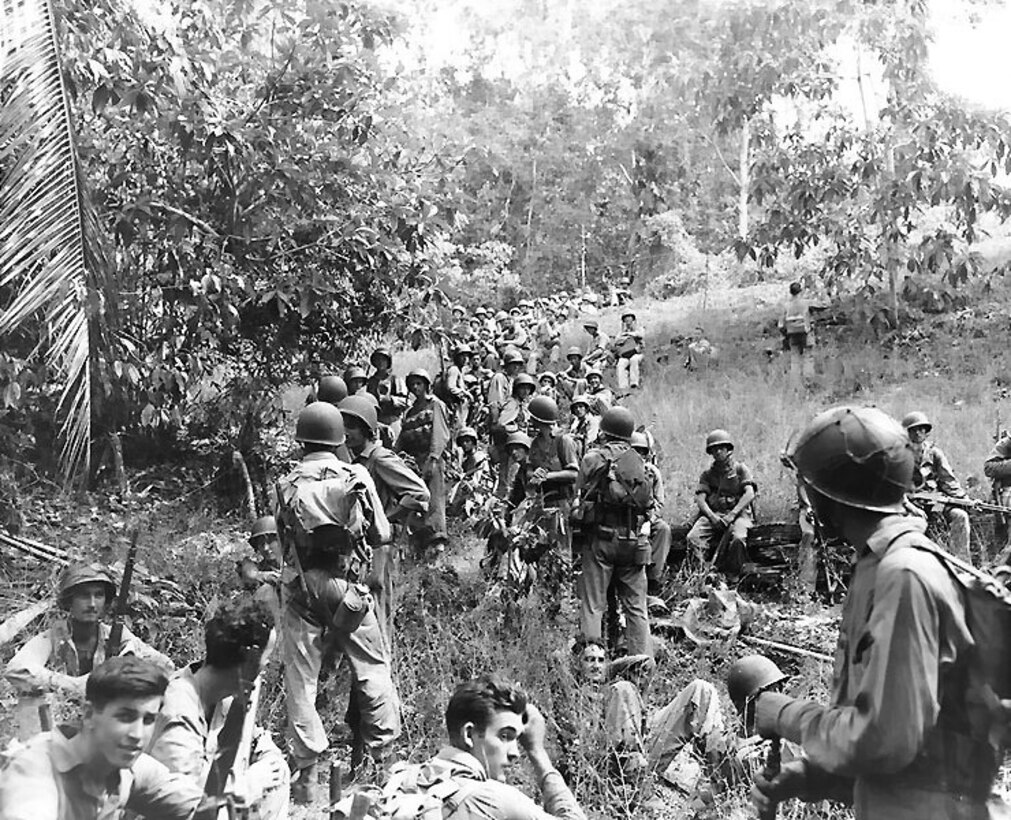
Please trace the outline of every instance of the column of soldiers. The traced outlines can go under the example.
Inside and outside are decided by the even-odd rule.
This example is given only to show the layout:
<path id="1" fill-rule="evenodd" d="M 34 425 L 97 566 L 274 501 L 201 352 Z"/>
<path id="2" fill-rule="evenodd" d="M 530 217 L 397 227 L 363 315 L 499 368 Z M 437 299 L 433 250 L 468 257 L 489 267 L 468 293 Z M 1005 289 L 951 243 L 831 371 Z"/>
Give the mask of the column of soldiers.
<path id="1" fill-rule="evenodd" d="M 151 817 L 188 818 L 207 810 L 207 794 L 226 789 L 231 800 L 269 817 L 286 817 L 289 803 L 317 800 L 319 760 L 331 744 L 315 703 L 320 674 L 342 656 L 352 675 L 347 714 L 355 776 L 369 778 L 385 767 L 401 730 L 401 708 L 391 664 L 399 541 L 432 561 L 447 545 L 447 472 L 478 486 L 484 480 L 511 512 L 534 499 L 551 543 L 573 565 L 581 647 L 604 647 L 608 590 L 613 588 L 624 620 L 623 653 L 652 669 L 648 595 L 660 590 L 672 540 L 663 517 L 664 489 L 651 438 L 602 383 L 599 327 L 588 319 L 589 349 L 567 351 L 568 367 L 547 380 L 523 371 L 559 359 L 557 314 L 527 333 L 520 312 L 493 319 L 508 347 L 486 353 L 501 362 L 482 397 L 468 387 L 475 348 L 459 344 L 446 380 L 447 396 L 459 396 L 466 408 L 433 394 L 435 380 L 423 369 L 395 378 L 391 351 L 377 348 L 370 359 L 374 373 L 354 368 L 320 379 L 313 401 L 299 414 L 294 435 L 302 458 L 276 485 L 276 514 L 255 523 L 239 574 L 253 595 L 218 608 L 205 626 L 204 657 L 182 669 L 128 632 L 107 659 L 109 632 L 102 620 L 117 587 L 101 566 L 71 566 L 61 580 L 59 600 L 67 618 L 28 642 L 7 665 L 6 676 L 19 692 L 27 739 L 0 776 L 0 817 L 36 820 L 119 817 L 124 808 Z M 923 413 L 910 413 L 900 425 L 878 411 L 840 407 L 815 419 L 789 453 L 824 532 L 843 534 L 859 551 L 844 624 L 832 708 L 781 695 L 782 674 L 752 680 L 735 700 L 750 728 L 803 745 L 807 757 L 756 779 L 755 801 L 764 810 L 781 799 L 846 795 L 861 817 L 985 817 L 999 757 L 990 746 L 995 712 L 982 712 L 969 673 L 973 644 L 960 595 L 922 532 L 941 517 L 952 527 L 952 549 L 969 557 L 964 495 L 943 454 L 928 439 L 932 426 Z M 523 692 L 492 677 L 466 683 L 451 697 L 446 715 L 449 744 L 424 769 L 460 817 L 586 817 L 545 751 L 545 719 Z M 696 492 L 697 517 L 689 534 L 690 557 L 736 581 L 744 569 L 758 486 L 727 431 L 713 430 L 703 447 L 713 462 L 702 472 Z M 252 732 L 241 782 L 227 781 L 227 749 L 276 639 L 288 717 L 286 757 L 262 729 Z M 32 736 L 29 719 L 51 693 L 83 699 L 81 728 L 75 733 L 60 728 Z M 522 746 L 532 764 L 544 808 L 501 780 Z M 999 442 L 985 468 L 1001 489 L 1011 472 L 1011 438 Z M 617 378 L 638 382 L 641 338 L 626 315 L 623 332 L 633 353 Z M 459 322 L 480 342 L 486 316 Z M 917 512 L 907 493 L 930 492 L 928 507 Z M 488 411 L 483 432 L 467 425 L 477 410 Z M 568 400 L 572 421 L 565 426 L 558 399 Z"/>

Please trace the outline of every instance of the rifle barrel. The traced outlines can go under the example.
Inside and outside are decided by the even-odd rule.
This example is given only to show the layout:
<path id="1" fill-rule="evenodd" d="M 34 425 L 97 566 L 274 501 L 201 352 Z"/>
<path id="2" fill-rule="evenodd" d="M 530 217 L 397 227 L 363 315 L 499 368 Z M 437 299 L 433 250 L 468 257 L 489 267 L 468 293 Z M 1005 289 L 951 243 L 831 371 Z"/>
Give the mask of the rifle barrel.
<path id="1" fill-rule="evenodd" d="M 122 642 L 123 623 L 129 603 L 129 592 L 135 565 L 140 533 L 140 528 L 135 528 L 131 537 L 131 542 L 126 558 L 123 575 L 116 599 L 112 625 L 107 643 L 106 656 L 111 658 L 119 654 Z"/>

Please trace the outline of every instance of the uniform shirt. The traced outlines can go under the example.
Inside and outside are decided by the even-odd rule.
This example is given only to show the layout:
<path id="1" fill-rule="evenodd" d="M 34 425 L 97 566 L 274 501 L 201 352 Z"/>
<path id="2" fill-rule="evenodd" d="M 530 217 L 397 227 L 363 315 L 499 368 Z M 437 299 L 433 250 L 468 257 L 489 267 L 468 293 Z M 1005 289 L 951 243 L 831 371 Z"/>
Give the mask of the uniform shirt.
<path id="1" fill-rule="evenodd" d="M 472 479 L 488 467 L 488 458 L 487 453 L 476 448 L 472 453 L 461 455 L 460 462 L 460 471 L 463 476 L 468 479 Z"/>
<path id="2" fill-rule="evenodd" d="M 403 380 L 389 373 L 382 377 L 378 372 L 372 375 L 366 383 L 366 390 L 374 396 L 379 401 L 378 415 L 379 421 L 389 424 L 396 420 L 404 412 L 411 402 L 409 393 Z"/>
<path id="3" fill-rule="evenodd" d="M 636 326 L 629 330 L 623 330 L 616 338 L 614 342 L 614 350 L 616 355 L 629 357 L 632 355 L 641 354 L 643 349 L 644 331 Z"/>
<path id="4" fill-rule="evenodd" d="M 498 422 L 506 430 L 507 434 L 518 432 L 527 432 L 529 424 L 529 416 L 527 408 L 529 399 L 521 401 L 513 396 L 506 402 L 499 416 Z"/>
<path id="5" fill-rule="evenodd" d="M 403 460 L 393 452 L 371 440 L 355 459 L 355 463 L 365 467 L 373 478 L 385 512 L 388 516 L 394 513 L 398 506 L 406 510 L 421 513 L 429 511 L 430 493 L 427 486 L 418 474 L 411 470 Z"/>
<path id="6" fill-rule="evenodd" d="M 453 397 L 456 402 L 460 403 L 469 399 L 469 395 L 464 377 L 463 369 L 454 363 L 446 370 L 446 387 L 448 391 Z"/>
<path id="7" fill-rule="evenodd" d="M 921 445 L 917 466 L 913 476 L 913 490 L 939 491 L 945 495 L 958 498 L 966 497 L 966 494 L 955 475 L 944 453 L 931 442 L 927 441 Z"/>
<path id="8" fill-rule="evenodd" d="M 802 745 L 807 758 L 819 771 L 854 779 L 855 817 L 894 820 L 938 817 L 939 794 L 935 790 L 959 765 L 973 767 L 973 763 L 937 735 L 941 726 L 965 732 L 966 657 L 973 645 L 960 590 L 936 556 L 908 545 L 909 532 L 922 533 L 926 525 L 921 519 L 909 516 L 885 516 L 865 545 L 860 546 L 842 616 L 834 668 L 831 707 L 774 693 L 761 696 L 759 712 L 772 717 L 779 736 Z M 986 813 L 964 813 L 958 817 L 987 817 Z"/>
<path id="9" fill-rule="evenodd" d="M 701 474 L 696 494 L 704 494 L 711 509 L 716 513 L 729 512 L 742 497 L 747 487 L 751 486 L 757 491 L 757 484 L 753 479 L 750 469 L 744 464 L 731 459 L 723 469 L 715 462 Z M 747 515 L 753 512 L 750 507 L 741 513 Z"/>
<path id="10" fill-rule="evenodd" d="M 784 304 L 780 327 L 788 334 L 810 333 L 809 303 L 803 296 L 790 294 Z"/>
<path id="11" fill-rule="evenodd" d="M 81 661 L 71 635 L 69 619 L 64 619 L 32 638 L 12 657 L 5 671 L 5 677 L 21 694 L 36 691 L 59 691 L 83 698 L 88 675 L 81 673 Z M 175 669 L 171 660 L 139 639 L 124 625 L 120 655 L 132 655 L 150 661 L 167 670 Z M 106 645 L 112 628 L 108 624 L 100 623 L 98 640 L 92 663 L 92 669 L 105 660 Z"/>
<path id="12" fill-rule="evenodd" d="M 1005 435 L 996 443 L 984 463 L 984 475 L 998 482 L 1011 479 L 1011 436 Z"/>
<path id="13" fill-rule="evenodd" d="M 543 809 L 515 786 L 496 780 L 489 779 L 480 761 L 468 752 L 452 747 L 444 747 L 432 761 L 449 767 L 452 779 L 466 784 L 458 807 L 452 815 L 454 820 L 586 820 L 586 816 L 560 774 L 555 770 L 550 770 L 541 781 Z"/>
<path id="14" fill-rule="evenodd" d="M 142 753 L 131 768 L 115 772 L 104 782 L 96 782 L 84 769 L 84 746 L 79 736 L 67 738 L 62 729 L 37 735 L 15 754 L 0 775 L 0 816 L 5 820 L 121 820 L 126 809 L 159 820 L 185 820 L 192 816 L 202 797 L 202 789 L 182 775 L 171 773 L 163 764 Z"/>
<path id="15" fill-rule="evenodd" d="M 576 443 L 578 455 L 581 459 L 589 447 L 594 445 L 599 435 L 600 416 L 589 412 L 584 418 L 572 418 L 570 426 L 570 432 Z"/>
<path id="16" fill-rule="evenodd" d="M 560 332 L 558 328 L 550 318 L 544 318 L 538 323 L 536 331 L 537 339 L 542 348 L 549 350 L 559 344 Z"/>
<path id="17" fill-rule="evenodd" d="M 609 468 L 611 462 L 619 458 L 631 446 L 626 442 L 609 440 L 590 449 L 581 460 L 576 485 L 577 492 L 586 500 L 594 502 L 602 499 L 592 497 L 586 499 L 587 490 L 597 495 L 602 484 L 602 480 Z M 653 508 L 643 513 L 650 518 L 653 513 Z"/>
<path id="18" fill-rule="evenodd" d="M 578 395 L 584 395 L 588 400 L 590 404 L 590 409 L 593 414 L 601 416 L 609 409 L 611 408 L 614 402 L 614 396 L 612 391 L 604 385 L 600 385 L 596 390 L 585 389 Z"/>
<path id="19" fill-rule="evenodd" d="M 430 457 L 440 460 L 450 440 L 450 429 L 446 405 L 436 397 L 430 395 L 417 399 L 404 415 L 396 449 L 405 451 L 417 459 L 419 464 Z"/>
<path id="20" fill-rule="evenodd" d="M 579 459 L 575 442 L 569 434 L 555 430 L 546 435 L 538 435 L 533 438 L 528 458 L 522 470 L 518 471 L 509 502 L 515 506 L 527 496 L 529 487 L 529 477 L 537 468 L 542 468 L 548 472 L 558 472 L 564 470 L 579 471 Z M 574 483 L 557 483 L 549 485 L 542 483 L 543 499 L 546 505 L 556 504 L 563 499 L 571 497 Z"/>
<path id="21" fill-rule="evenodd" d="M 494 423 L 498 421 L 499 415 L 507 401 L 511 398 L 512 386 L 512 379 L 503 371 L 496 371 L 492 376 L 489 382 L 487 396 L 490 421 Z"/>
<path id="22" fill-rule="evenodd" d="M 647 478 L 652 482 L 652 493 L 654 501 L 653 513 L 650 519 L 654 521 L 658 520 L 665 505 L 665 488 L 662 475 L 660 469 L 656 464 L 646 461 L 646 472 Z"/>
<path id="23" fill-rule="evenodd" d="M 601 330 L 598 330 L 596 336 L 592 337 L 583 360 L 589 363 L 597 362 L 606 357 L 610 344 L 609 336 Z"/>
<path id="24" fill-rule="evenodd" d="M 521 350 L 527 350 L 529 347 L 529 335 L 519 321 L 514 321 L 511 331 L 504 332 L 499 344 L 504 348 L 509 347 L 514 347 Z"/>

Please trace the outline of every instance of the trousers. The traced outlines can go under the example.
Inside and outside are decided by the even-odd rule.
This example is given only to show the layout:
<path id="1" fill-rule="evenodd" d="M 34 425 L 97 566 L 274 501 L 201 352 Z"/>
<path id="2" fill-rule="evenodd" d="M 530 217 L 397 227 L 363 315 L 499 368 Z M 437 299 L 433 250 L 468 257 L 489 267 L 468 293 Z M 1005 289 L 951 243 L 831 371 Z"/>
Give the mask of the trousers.
<path id="1" fill-rule="evenodd" d="M 746 557 L 746 545 L 748 533 L 753 524 L 753 519 L 745 512 L 736 518 L 731 526 L 731 533 L 719 562 L 721 568 L 729 575 L 736 576 L 741 573 Z M 704 516 L 700 516 L 695 522 L 689 532 L 686 539 L 700 563 L 706 560 L 710 553 L 717 545 L 713 543 L 715 537 L 722 538 L 726 528 L 719 525 L 714 525 Z"/>
<path id="2" fill-rule="evenodd" d="M 619 389 L 636 388 L 640 386 L 641 379 L 640 375 L 642 355 L 637 353 L 629 357 L 618 357 L 616 366 L 617 385 Z"/>
<path id="3" fill-rule="evenodd" d="M 582 573 L 579 588 L 581 602 L 580 627 L 584 640 L 601 641 L 603 616 L 607 606 L 607 591 L 613 579 L 617 596 L 624 609 L 626 620 L 626 641 L 628 654 L 653 655 L 648 618 L 646 565 L 629 563 L 629 557 L 620 552 L 616 540 L 591 537 L 584 546 L 581 557 Z"/>
<path id="4" fill-rule="evenodd" d="M 667 564 L 672 540 L 672 535 L 670 525 L 661 519 L 656 519 L 651 522 L 651 562 L 647 570 L 647 578 L 651 581 L 660 581 Z"/>

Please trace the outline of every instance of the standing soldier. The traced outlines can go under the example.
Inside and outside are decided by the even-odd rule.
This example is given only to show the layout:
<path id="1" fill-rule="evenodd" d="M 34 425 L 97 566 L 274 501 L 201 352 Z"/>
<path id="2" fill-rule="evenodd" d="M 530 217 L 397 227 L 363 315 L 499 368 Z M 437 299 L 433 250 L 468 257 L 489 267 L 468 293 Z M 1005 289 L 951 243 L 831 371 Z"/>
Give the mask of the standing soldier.
<path id="1" fill-rule="evenodd" d="M 111 627 L 102 621 L 116 594 L 116 586 L 108 570 L 98 564 L 76 564 L 65 569 L 59 581 L 58 606 L 67 613 L 49 628 L 31 638 L 12 658 L 7 665 L 4 675 L 18 693 L 17 715 L 19 737 L 24 740 L 41 730 L 39 708 L 46 706 L 50 693 L 79 700 L 83 698 L 89 673 L 106 659 Z M 171 660 L 139 639 L 124 625 L 117 655 L 135 655 L 171 671 L 174 667 Z"/>
<path id="2" fill-rule="evenodd" d="M 809 338 L 811 330 L 809 302 L 802 296 L 802 286 L 800 282 L 792 282 L 789 287 L 789 295 L 784 306 L 782 315 L 778 323 L 790 356 L 790 372 L 791 382 L 798 387 L 804 379 L 813 375 L 813 362 L 806 352 L 809 346 Z"/>
<path id="3" fill-rule="evenodd" d="M 572 418 L 570 426 L 570 433 L 573 437 L 577 447 L 577 452 L 580 459 L 584 456 L 588 449 L 596 444 L 599 433 L 600 416 L 592 412 L 590 408 L 590 401 L 586 394 L 582 393 L 575 396 L 572 400 L 570 407 Z"/>
<path id="4" fill-rule="evenodd" d="M 324 655 L 324 643 L 345 655 L 352 673 L 351 697 L 346 718 L 353 735 L 352 762 L 357 768 L 367 753 L 378 761 L 387 745 L 400 735 L 400 706 L 392 677 L 388 651 L 371 604 L 364 607 L 356 584 L 378 574 L 372 568 L 371 547 L 387 543 L 392 535 L 373 481 L 364 468 L 342 462 L 335 453 L 346 441 L 341 411 L 329 404 L 317 402 L 304 409 L 298 417 L 295 438 L 303 447 L 303 460 L 277 484 L 277 507 L 275 515 L 284 558 L 280 646 L 283 666 L 293 772 L 292 800 L 301 803 L 313 802 L 317 785 L 316 761 L 330 743 L 314 704 Z M 357 611 L 362 621 L 350 630 L 343 621 L 334 621 L 334 613 L 341 609 Z"/>
<path id="5" fill-rule="evenodd" d="M 570 398 L 585 391 L 585 379 L 587 368 L 583 361 L 583 355 L 581 349 L 577 346 L 573 346 L 568 349 L 566 358 L 570 366 L 558 374 L 559 386 L 566 396 Z"/>
<path id="6" fill-rule="evenodd" d="M 647 522 L 652 510 L 652 496 L 642 459 L 629 445 L 635 424 L 631 413 L 624 407 L 613 407 L 601 419 L 601 443 L 586 454 L 580 464 L 577 482 L 579 508 L 576 518 L 581 522 L 582 562 L 580 628 L 584 641 L 602 642 L 602 620 L 607 604 L 607 592 L 613 578 L 626 618 L 626 647 L 628 654 L 652 656 L 647 607 L 647 587 L 646 568 L 650 562 Z"/>
<path id="7" fill-rule="evenodd" d="M 372 478 L 388 520 L 398 528 L 407 527 L 410 531 L 421 527 L 430 505 L 430 494 L 425 482 L 395 453 L 377 442 L 378 422 L 374 404 L 363 397 L 351 395 L 340 404 L 348 447 L 354 463 L 363 466 Z M 395 609 L 395 585 L 398 572 L 396 536 L 387 544 L 374 547 L 378 560 L 374 560 L 373 592 L 376 596 L 379 621 L 388 646 L 392 646 L 392 622 Z"/>
<path id="8" fill-rule="evenodd" d="M 603 384 L 601 371 L 594 367 L 586 370 L 586 387 L 584 394 L 589 402 L 591 411 L 601 417 L 614 403 L 614 396 L 612 391 Z"/>
<path id="9" fill-rule="evenodd" d="M 478 448 L 478 439 L 476 430 L 471 427 L 463 427 L 457 435 L 456 463 L 454 464 L 455 482 L 449 493 L 446 510 L 449 515 L 470 517 L 482 499 L 474 497 L 489 492 L 491 484 L 491 472 L 487 454 Z"/>
<path id="10" fill-rule="evenodd" d="M 636 389 L 640 386 L 640 372 L 643 355 L 644 339 L 644 331 L 636 325 L 636 314 L 627 308 L 621 315 L 622 328 L 614 343 L 614 353 L 616 360 L 617 385 L 619 390 Z"/>
<path id="11" fill-rule="evenodd" d="M 518 350 L 510 349 L 503 354 L 502 369 L 493 374 L 488 386 L 487 397 L 489 444 L 489 458 L 492 464 L 496 466 L 497 472 L 496 482 L 498 486 L 505 486 L 508 458 L 505 444 L 508 434 L 500 421 L 500 417 L 503 409 L 512 396 L 513 381 L 523 368 L 523 356 Z"/>
<path id="12" fill-rule="evenodd" d="M 600 330 L 598 319 L 590 318 L 583 321 L 583 328 L 590 337 L 590 340 L 584 360 L 587 365 L 602 368 L 606 365 L 608 359 L 610 343 L 608 335 Z"/>
<path id="13" fill-rule="evenodd" d="M 654 504 L 650 517 L 651 560 L 647 572 L 647 588 L 650 595 L 659 596 L 668 560 L 672 538 L 670 525 L 662 518 L 665 502 L 665 490 L 662 475 L 653 455 L 650 438 L 645 432 L 635 432 L 631 439 L 631 445 L 642 457 L 646 464 L 646 471 L 651 483 Z"/>
<path id="14" fill-rule="evenodd" d="M 998 436 L 993 448 L 984 463 L 984 475 L 992 480 L 992 491 L 994 503 L 1011 508 L 1011 435 L 1005 434 Z M 998 513 L 995 528 L 995 536 L 1001 543 L 1001 551 L 998 557 L 998 563 L 1004 561 L 1011 564 L 1011 543 L 1009 539 L 1008 514 Z"/>
<path id="15" fill-rule="evenodd" d="M 336 375 L 325 375 L 320 377 L 315 393 L 309 397 L 317 401 L 324 401 L 335 405 L 348 395 L 348 388 L 343 378 Z"/>
<path id="16" fill-rule="evenodd" d="M 253 592 L 253 597 L 268 606 L 276 621 L 280 620 L 279 586 L 280 582 L 281 552 L 277 536 L 276 520 L 273 515 L 259 517 L 254 523 L 248 541 L 252 551 L 252 556 L 240 560 L 238 568 L 240 577 L 245 587 Z"/>
<path id="17" fill-rule="evenodd" d="M 407 378 L 407 386 L 415 398 L 414 402 L 404 415 L 401 432 L 394 449 L 405 452 L 414 459 L 430 493 L 429 511 L 425 522 L 423 542 L 418 545 L 436 555 L 443 552 L 447 540 L 446 519 L 446 491 L 444 469 L 444 459 L 450 440 L 449 414 L 444 403 L 431 394 L 432 378 L 426 370 L 420 368 L 412 371 Z"/>
<path id="18" fill-rule="evenodd" d="M 911 441 L 916 459 L 913 477 L 913 491 L 935 493 L 955 499 L 967 500 L 967 495 L 954 474 L 945 455 L 928 437 L 933 426 L 923 411 L 913 411 L 903 418 L 902 423 Z M 953 553 L 967 562 L 971 562 L 970 547 L 970 522 L 968 512 L 960 507 L 942 505 L 941 510 L 950 527 L 950 548 Z M 933 516 L 932 503 L 920 501 L 913 501 L 924 508 L 929 520 Z"/>
<path id="19" fill-rule="evenodd" d="M 393 428 L 394 439 L 399 430 L 394 427 L 399 424 L 400 418 L 410 403 L 410 397 L 405 382 L 392 373 L 393 357 L 389 348 L 379 347 L 370 355 L 370 363 L 375 370 L 366 383 L 366 390 L 378 400 L 378 422 Z"/>
<path id="20" fill-rule="evenodd" d="M 512 381 L 512 395 L 503 408 L 499 417 L 499 423 L 507 437 L 518 432 L 528 433 L 529 416 L 527 408 L 530 400 L 536 388 L 536 382 L 528 373 L 518 373 Z M 500 466 L 499 481 L 496 494 L 503 498 L 512 485 L 516 466 L 509 461 L 508 450 Z"/>
<path id="21" fill-rule="evenodd" d="M 725 570 L 728 583 L 735 584 L 739 578 L 746 558 L 746 544 L 749 530 L 754 524 L 753 502 L 757 492 L 757 486 L 748 467 L 734 459 L 734 445 L 729 433 L 721 429 L 711 431 L 706 440 L 706 453 L 713 458 L 712 465 L 701 474 L 695 498 L 699 513 L 686 538 L 700 564 L 704 564 L 710 550 L 716 550 L 712 560 Z M 717 546 L 711 543 L 718 538 Z"/>
<path id="22" fill-rule="evenodd" d="M 924 520 L 905 514 L 905 495 L 911 488 L 916 456 L 904 429 L 893 418 L 875 408 L 840 407 L 818 414 L 795 441 L 787 455 L 806 488 L 822 531 L 828 537 L 840 537 L 855 547 L 856 557 L 839 630 L 830 706 L 769 691 L 759 691 L 745 708 L 745 723 L 766 737 L 777 737 L 801 745 L 803 753 L 774 773 L 757 775 L 752 793 L 761 817 L 771 816 L 777 803 L 794 797 L 814 802 L 830 797 L 852 803 L 856 820 L 893 820 L 1007 817 L 1008 808 L 993 792 L 1003 754 L 999 739 L 1008 719 L 979 669 L 980 644 L 970 628 L 965 590 L 943 561 L 944 553 L 924 535 Z"/>
<path id="23" fill-rule="evenodd" d="M 450 407 L 451 415 L 451 430 L 458 430 L 465 426 L 469 417 L 470 409 L 470 395 L 466 381 L 466 376 L 470 368 L 473 350 L 468 344 L 460 344 L 454 350 L 452 356 L 452 363 L 446 372 L 446 388 L 453 401 Z"/>
<path id="24" fill-rule="evenodd" d="M 348 395 L 357 395 L 365 393 L 368 376 L 364 368 L 356 365 L 345 369 L 343 376 L 344 381 L 347 387 Z"/>

